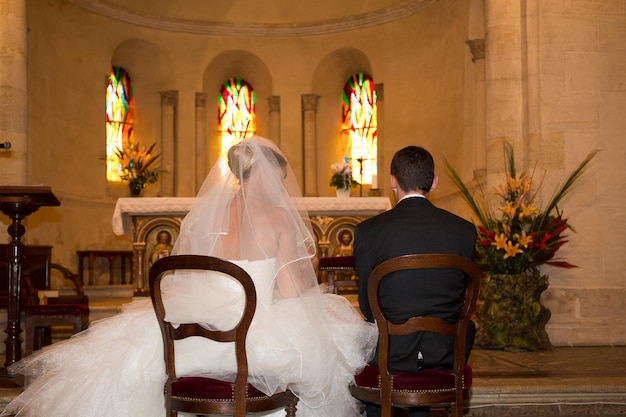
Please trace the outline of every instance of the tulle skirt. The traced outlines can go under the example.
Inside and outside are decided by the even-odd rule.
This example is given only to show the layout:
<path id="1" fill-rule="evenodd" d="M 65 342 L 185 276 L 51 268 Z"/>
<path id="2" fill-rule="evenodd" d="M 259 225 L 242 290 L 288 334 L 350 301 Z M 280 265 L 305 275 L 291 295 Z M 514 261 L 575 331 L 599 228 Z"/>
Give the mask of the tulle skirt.
<path id="1" fill-rule="evenodd" d="M 27 389 L 9 404 L 2 415 L 15 413 L 19 416 L 109 417 L 151 417 L 164 415 L 163 385 L 166 379 L 161 334 L 149 299 L 131 302 L 116 316 L 93 323 L 91 327 L 67 340 L 42 349 L 11 366 L 9 371 L 26 376 Z M 248 336 L 250 382 L 268 394 L 288 388 L 293 390 L 299 398 L 297 417 L 315 416 L 319 417 L 354 416 L 359 415 L 359 407 L 348 391 L 348 386 L 355 374 L 363 368 L 373 355 L 377 338 L 376 326 L 364 321 L 344 297 L 326 293 L 318 301 L 293 299 L 280 301 L 256 315 Z M 177 342 L 177 363 L 180 375 L 206 375 L 228 379 L 232 376 L 235 361 L 233 347 L 195 338 Z M 310 320 L 312 311 L 320 313 L 315 321 Z M 284 415 L 284 411 L 278 410 L 275 415 Z"/>

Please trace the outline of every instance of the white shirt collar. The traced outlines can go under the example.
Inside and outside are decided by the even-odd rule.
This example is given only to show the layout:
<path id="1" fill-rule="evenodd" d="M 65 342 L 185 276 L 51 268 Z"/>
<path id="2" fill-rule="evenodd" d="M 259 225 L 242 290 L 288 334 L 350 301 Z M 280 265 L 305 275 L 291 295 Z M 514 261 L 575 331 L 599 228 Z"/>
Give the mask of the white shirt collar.
<path id="1" fill-rule="evenodd" d="M 401 198 L 398 202 L 399 203 L 404 200 L 410 198 L 418 197 L 419 198 L 426 198 L 426 196 L 419 194 L 416 193 L 412 194 L 408 194 Z"/>

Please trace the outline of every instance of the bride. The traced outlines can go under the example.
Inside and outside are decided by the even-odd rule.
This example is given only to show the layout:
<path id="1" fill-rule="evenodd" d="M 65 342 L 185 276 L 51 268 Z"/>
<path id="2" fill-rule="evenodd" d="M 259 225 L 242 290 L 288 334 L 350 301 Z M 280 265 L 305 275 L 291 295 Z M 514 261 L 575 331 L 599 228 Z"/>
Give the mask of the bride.
<path id="1" fill-rule="evenodd" d="M 376 327 L 362 319 L 344 297 L 323 293 L 318 286 L 314 267 L 315 247 L 307 214 L 297 207 L 301 191 L 285 158 L 272 141 L 258 137 L 241 141 L 229 150 L 227 161 L 220 159 L 210 172 L 181 228 L 172 253 L 216 256 L 236 263 L 250 274 L 255 284 L 258 300 L 257 309 L 248 337 L 249 381 L 267 395 L 289 388 L 298 396 L 297 417 L 357 416 L 360 408 L 347 389 L 354 375 L 364 367 L 373 354 L 377 338 Z M 29 386 L 8 405 L 2 415 L 32 416 L 55 415 L 82 417 L 152 417 L 164 414 L 163 386 L 165 375 L 161 335 L 150 300 L 146 299 L 127 304 L 119 315 L 92 323 L 91 327 L 69 339 L 38 351 L 11 366 L 10 373 L 25 375 Z M 212 328 L 224 329 L 233 324 L 242 305 L 242 291 L 236 284 L 227 280 L 197 280 L 192 272 L 181 272 L 163 281 L 162 287 L 168 320 L 174 322 L 198 321 Z M 234 352 L 226 345 L 192 338 L 178 342 L 176 362 L 180 375 L 205 375 L 223 379 L 231 378 L 235 365 Z M 204 358 L 208 349 L 215 359 L 209 363 L 199 360 L 198 350 Z"/>

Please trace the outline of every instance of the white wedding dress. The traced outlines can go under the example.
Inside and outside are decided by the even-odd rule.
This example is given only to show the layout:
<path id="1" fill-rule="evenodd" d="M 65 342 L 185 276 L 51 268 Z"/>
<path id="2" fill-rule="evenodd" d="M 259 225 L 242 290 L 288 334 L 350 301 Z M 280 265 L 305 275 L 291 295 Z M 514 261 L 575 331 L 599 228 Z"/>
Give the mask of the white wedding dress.
<path id="1" fill-rule="evenodd" d="M 353 377 L 370 359 L 376 346 L 377 333 L 374 325 L 363 320 L 344 297 L 331 294 L 319 296 L 274 300 L 275 259 L 267 259 L 259 261 L 234 261 L 250 274 L 257 290 L 257 310 L 248 337 L 250 382 L 268 394 L 289 387 L 299 398 L 297 417 L 349 417 L 360 414 L 357 405 L 349 393 L 348 386 Z M 45 348 L 13 365 L 11 371 L 31 378 L 29 387 L 9 404 L 3 415 L 15 413 L 19 416 L 110 417 L 152 417 L 164 415 L 163 387 L 165 375 L 161 335 L 150 300 L 146 299 L 127 304 L 119 315 L 93 323 L 90 328 L 67 340 Z M 243 304 L 239 284 L 226 278 L 208 279 L 194 275 L 203 273 L 196 272 L 164 280 L 162 287 L 169 320 L 175 322 L 198 320 L 213 328 L 225 328 L 233 324 Z M 229 379 L 235 366 L 234 352 L 231 345 L 193 338 L 178 342 L 176 359 L 180 375 L 207 375 Z M 190 301 L 182 296 L 191 293 L 195 299 Z M 274 415 L 284 415 L 284 410 L 278 410 Z M 320 291 L 316 286 L 309 291 Z"/>

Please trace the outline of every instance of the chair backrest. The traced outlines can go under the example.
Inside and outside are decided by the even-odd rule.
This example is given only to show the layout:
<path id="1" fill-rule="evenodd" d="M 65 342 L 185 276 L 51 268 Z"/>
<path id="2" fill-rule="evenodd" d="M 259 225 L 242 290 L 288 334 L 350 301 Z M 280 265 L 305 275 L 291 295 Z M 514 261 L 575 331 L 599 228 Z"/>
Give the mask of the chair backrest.
<path id="1" fill-rule="evenodd" d="M 237 365 L 237 374 L 235 382 L 235 400 L 237 407 L 241 406 L 244 414 L 246 405 L 245 400 L 248 375 L 248 366 L 246 350 L 246 337 L 255 312 L 257 299 L 254 283 L 248 273 L 236 264 L 219 258 L 195 255 L 174 255 L 157 260 L 150 269 L 149 276 L 149 283 L 152 301 L 162 334 L 167 377 L 167 392 L 171 392 L 170 384 L 177 379 L 174 350 L 174 341 L 193 336 L 199 336 L 219 342 L 234 342 Z M 209 330 L 196 323 L 173 324 L 165 320 L 166 311 L 164 306 L 160 282 L 165 275 L 178 270 L 194 270 L 215 271 L 228 275 L 241 283 L 245 296 L 245 302 L 242 316 L 238 323 L 230 330 Z M 197 279 L 226 279 L 218 274 L 203 274 Z"/>
<path id="2" fill-rule="evenodd" d="M 46 268 L 49 269 L 48 273 L 50 274 L 56 271 L 66 280 L 69 280 L 72 284 L 73 288 L 76 293 L 76 296 L 81 297 L 85 295 L 83 286 L 77 274 L 72 271 L 68 268 L 58 263 L 50 263 L 49 265 L 41 264 L 35 265 L 28 268 L 23 271 L 23 277 L 25 277 L 25 284 L 28 288 L 29 292 L 34 293 L 36 290 L 32 283 L 32 277 L 38 274 L 45 273 Z"/>
<path id="3" fill-rule="evenodd" d="M 54 273 L 57 272 L 65 279 L 70 281 L 76 294 L 75 296 L 70 296 L 60 297 L 62 302 L 76 304 L 88 304 L 88 297 L 84 294 L 84 289 L 77 274 L 61 264 L 56 263 L 42 264 L 27 266 L 22 272 L 21 279 L 21 286 L 22 290 L 20 300 L 20 309 L 27 305 L 38 304 L 38 300 L 36 294 L 39 289 L 33 284 L 33 277 L 43 274 L 50 276 Z M 6 308 L 5 304 L 8 297 L 8 292 L 0 290 L 0 308 Z M 10 265 L 6 262 L 0 260 L 0 269 L 7 270 Z M 50 303 L 58 302 L 51 298 Z"/>
<path id="4" fill-rule="evenodd" d="M 390 408 L 391 375 L 388 367 L 391 335 L 404 335 L 425 331 L 454 336 L 454 358 L 453 373 L 455 374 L 457 391 L 457 405 L 463 397 L 461 388 L 465 364 L 465 348 L 467 328 L 476 303 L 482 273 L 476 264 L 470 260 L 461 256 L 448 254 L 411 254 L 390 259 L 378 265 L 371 273 L 368 284 L 368 301 L 379 330 L 379 344 L 378 363 L 381 379 L 381 405 L 385 408 L 385 400 Z M 379 291 L 382 280 L 394 272 L 413 269 L 452 269 L 462 271 L 467 278 L 466 290 L 464 295 L 463 304 L 457 322 L 449 323 L 438 317 L 413 317 L 401 324 L 395 324 L 388 321 L 382 309 L 379 299 Z"/>

